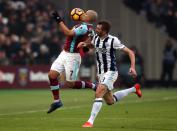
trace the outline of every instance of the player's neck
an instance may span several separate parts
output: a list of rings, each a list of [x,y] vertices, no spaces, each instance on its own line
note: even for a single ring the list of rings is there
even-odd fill
[[[101,36],[100,35],[100,39],[102,39],[102,40],[106,38],[108,35],[109,34],[105,34]]]

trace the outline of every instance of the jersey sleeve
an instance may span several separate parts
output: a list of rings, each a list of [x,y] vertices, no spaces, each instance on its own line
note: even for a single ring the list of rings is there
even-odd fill
[[[115,49],[119,49],[119,50],[124,48],[125,46],[126,45],[122,44],[120,40],[116,37],[114,39],[113,48]]]
[[[86,25],[81,25],[77,27],[76,27],[73,29],[76,35],[76,36],[83,35],[87,33],[88,29]]]

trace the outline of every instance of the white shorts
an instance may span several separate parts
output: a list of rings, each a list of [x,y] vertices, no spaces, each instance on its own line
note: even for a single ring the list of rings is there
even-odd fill
[[[118,72],[116,71],[107,71],[107,72],[102,74],[98,74],[98,79],[100,84],[102,84],[106,85],[109,90],[111,90],[115,87],[113,85],[115,81],[116,81],[118,76]]]
[[[64,51],[62,51],[58,57],[53,63],[51,67],[51,70],[54,70],[60,73],[64,72],[65,70],[66,76],[66,80],[69,81],[73,81],[78,79],[78,75],[81,62],[81,57],[79,53],[71,53]]]

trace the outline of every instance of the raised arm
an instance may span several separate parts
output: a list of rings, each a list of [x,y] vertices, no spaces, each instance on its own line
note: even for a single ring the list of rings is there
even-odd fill
[[[55,18],[55,20],[59,25],[59,26],[64,34],[67,36],[74,36],[75,34],[75,32],[74,31],[69,29],[64,23],[61,17],[56,10],[52,12],[52,16],[54,20]]]
[[[59,25],[63,33],[68,36],[74,36],[75,34],[75,32],[74,31],[69,29],[64,23],[63,21],[59,23]]]

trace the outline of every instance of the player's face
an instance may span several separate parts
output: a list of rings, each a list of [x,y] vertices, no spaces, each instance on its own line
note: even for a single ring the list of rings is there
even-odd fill
[[[81,16],[81,20],[84,21],[89,21],[90,17],[89,13],[85,12],[87,13],[85,13]]]
[[[85,13],[81,15],[81,21],[85,21],[86,15],[85,17]]]
[[[96,28],[96,30],[95,30],[99,37],[100,35],[100,37],[103,36],[104,31],[102,29],[102,25],[100,25],[98,24]]]

